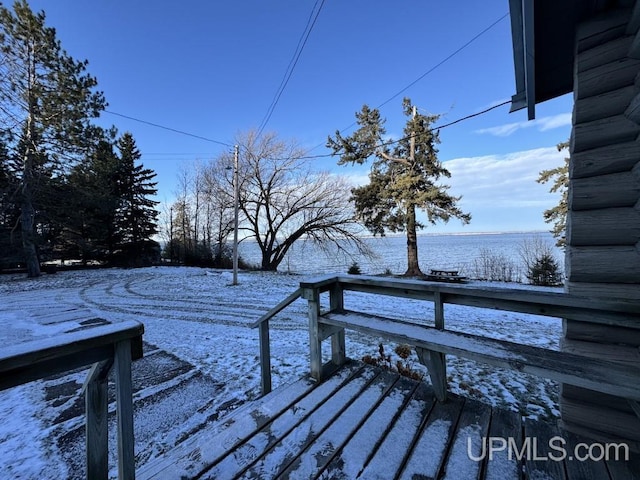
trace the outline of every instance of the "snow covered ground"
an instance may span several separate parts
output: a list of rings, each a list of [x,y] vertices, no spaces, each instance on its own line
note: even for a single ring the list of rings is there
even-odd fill
[[[132,270],[102,270],[62,272],[32,280],[19,276],[0,276],[0,329],[5,345],[59,333],[60,325],[44,325],[36,319],[42,312],[88,307],[95,315],[112,321],[138,320],[145,324],[145,357],[134,365],[136,456],[139,465],[154,458],[212,420],[258,396],[260,383],[258,332],[249,325],[297,288],[302,276],[260,272],[240,272],[238,286],[231,286],[231,272],[181,267],[158,267]],[[82,441],[82,400],[80,391],[86,372],[76,372],[20,386],[0,393],[0,478],[72,478],[80,476],[84,456]],[[448,356],[449,390],[495,405],[501,405],[534,418],[557,416],[558,385],[553,382]],[[446,328],[557,349],[562,331],[559,319],[446,305]],[[306,328],[306,302],[298,300],[271,321],[273,388],[300,377],[308,371],[308,336]],[[346,292],[344,306],[418,321],[433,318],[433,306],[427,302]],[[395,346],[380,339],[347,332],[347,354],[354,359],[376,354],[381,340],[390,354]],[[425,371],[414,356],[411,361],[415,370]],[[532,288],[509,283],[508,287]]]

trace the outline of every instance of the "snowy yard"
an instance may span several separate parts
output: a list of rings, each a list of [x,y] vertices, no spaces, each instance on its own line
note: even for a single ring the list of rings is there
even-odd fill
[[[32,281],[19,276],[0,276],[0,294],[3,298],[0,320],[5,345],[56,334],[64,327],[37,321],[44,311],[90,308],[96,316],[112,321],[137,320],[145,325],[145,357],[134,365],[136,455],[138,466],[155,457],[201,427],[260,395],[258,332],[248,326],[298,287],[302,276],[259,272],[240,272],[239,286],[231,286],[230,272],[181,267],[159,267],[134,270],[100,270],[58,273]],[[82,437],[82,401],[80,391],[86,372],[74,372],[0,392],[0,459],[0,478],[76,478],[84,460]],[[530,417],[557,416],[557,383],[448,356],[449,390],[495,405],[502,405]],[[449,305],[445,309],[446,328],[557,349],[562,331],[559,319]],[[271,320],[271,346],[274,389],[309,372],[306,302],[299,300]],[[433,320],[432,303],[346,292],[345,307],[357,305],[359,310],[420,321]],[[357,359],[377,353],[380,340],[347,331],[347,355]],[[425,371],[413,356],[413,368]],[[385,351],[392,352],[394,345],[385,342]]]

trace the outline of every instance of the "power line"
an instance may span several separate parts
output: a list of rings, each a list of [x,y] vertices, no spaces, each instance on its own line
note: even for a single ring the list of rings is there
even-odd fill
[[[454,125],[472,118],[480,116],[500,107],[511,103],[511,99],[498,104],[497,104],[478,112],[465,116],[445,124],[432,127],[430,130],[437,131]],[[416,135],[409,135],[399,139],[386,141],[379,144],[373,148],[376,149],[391,145],[408,140]],[[334,154],[321,154],[317,155],[312,155],[301,157],[299,158],[306,159],[325,158],[334,156]]]
[[[234,145],[220,141],[187,132],[169,127],[158,124],[126,115],[118,113],[108,110],[104,110],[104,112],[113,115],[131,120],[165,130],[206,141],[228,147],[232,147]]]
[[[488,26],[446,57],[410,83],[376,107],[378,109],[385,105],[395,98],[420,81],[458,54],[494,27],[504,19],[509,16],[509,12],[506,13]],[[353,127],[358,122],[353,122],[339,131],[340,133]],[[325,144],[321,143],[312,148],[310,152]]]
[[[150,125],[155,127],[164,129],[189,136],[222,145],[232,147],[232,145],[185,132],[128,116],[109,111],[105,111],[108,113]],[[432,131],[443,129],[462,122],[472,118],[480,116],[500,107],[512,103],[508,100],[501,103],[494,105],[483,110],[457,119],[451,122],[431,128]],[[186,156],[199,155],[213,155],[208,153],[171,153],[155,152],[144,154],[147,155]],[[380,143],[374,147],[379,148],[395,144],[407,140],[411,139],[413,135],[409,135],[398,139]],[[326,158],[334,156],[334,154],[320,154],[316,155],[307,155],[299,157],[301,159],[309,159]]]
[[[278,103],[280,98],[286,87],[290,79],[307,42],[311,32],[315,25],[324,4],[325,0],[317,0],[313,8],[302,35],[299,40],[291,60],[290,61],[284,76],[262,121],[258,130],[258,137],[260,136],[268,123]],[[316,7],[320,1],[320,5],[316,12]]]
[[[393,95],[383,102],[376,108],[380,108],[403,93],[407,90],[455,56],[479,38],[490,30],[504,19],[509,16],[509,12],[508,12],[473,37],[463,45],[432,67],[413,81]]]
[[[263,118],[259,126],[259,132],[261,133],[266,123],[269,112],[272,108],[275,108],[276,98],[278,98],[278,92],[283,89],[288,79],[288,75],[293,66],[304,40],[306,32],[308,31],[310,25],[319,0],[316,0],[307,20],[307,22],[299,39],[293,54],[286,69],[282,79],[267,110],[267,112]]]

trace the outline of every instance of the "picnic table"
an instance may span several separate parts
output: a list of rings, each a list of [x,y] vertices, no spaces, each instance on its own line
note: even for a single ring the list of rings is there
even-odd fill
[[[467,280],[467,277],[459,275],[459,270],[441,269],[431,269],[430,274],[426,275],[427,280],[441,281],[450,282],[463,282]]]

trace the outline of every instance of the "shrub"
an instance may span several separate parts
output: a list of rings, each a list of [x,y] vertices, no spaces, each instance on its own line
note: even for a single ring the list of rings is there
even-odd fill
[[[482,248],[473,262],[472,271],[474,278],[481,280],[495,281],[512,282],[517,281],[518,277],[514,263],[507,257],[503,254],[493,252],[488,248]]]
[[[527,275],[527,277],[532,284],[542,286],[553,286],[561,284],[561,276],[559,272],[559,267],[555,259],[550,254],[544,254],[537,258],[529,268]]]
[[[378,349],[378,355],[374,357],[370,355],[364,356],[362,360],[365,363],[385,369],[394,372],[396,372],[402,376],[420,381],[423,377],[422,373],[413,370],[413,366],[409,359],[412,349],[410,345],[403,344],[397,345],[394,351],[399,358],[394,364],[390,355],[386,353],[382,344],[379,344]]]
[[[354,261],[348,269],[347,273],[350,274],[357,275],[361,274],[361,270],[360,267],[357,262]]]
[[[525,266],[527,279],[534,285],[549,286],[557,285],[562,283],[562,274],[561,269],[555,258],[554,253],[553,246],[539,237],[533,237],[523,241],[519,249],[520,256]]]

